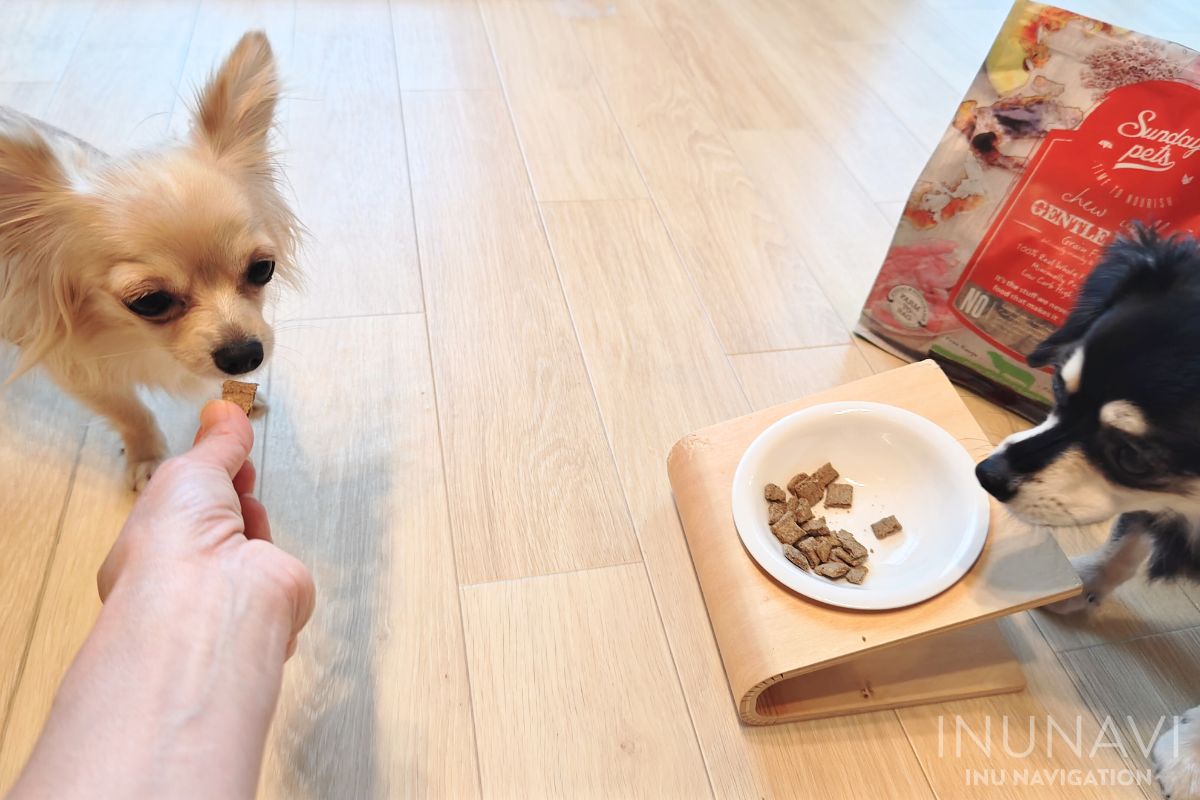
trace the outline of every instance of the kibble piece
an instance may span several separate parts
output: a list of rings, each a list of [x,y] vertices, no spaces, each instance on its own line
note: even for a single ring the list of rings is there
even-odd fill
[[[783,489],[773,483],[768,483],[764,489],[764,497],[769,502],[783,502],[787,500],[787,496]]]
[[[783,553],[788,560],[803,571],[810,571],[811,567],[809,560],[801,551],[790,545],[785,544],[783,547]]]
[[[831,550],[831,560],[841,561],[849,566],[854,566],[853,561],[849,553],[844,548],[837,546]]]
[[[804,539],[796,544],[796,548],[807,558],[812,567],[816,567],[822,563],[817,552],[817,547],[816,540],[812,539]]]
[[[793,497],[788,500],[787,508],[793,515],[796,519],[797,523],[802,525],[811,520],[814,516],[810,506],[806,501],[797,497]]]
[[[838,546],[837,540],[832,536],[822,536],[815,539],[816,547],[816,551],[821,562],[824,563],[830,561],[834,547]]]
[[[876,538],[882,539],[901,531],[902,527],[895,516],[890,515],[870,525]]]
[[[814,479],[811,478],[796,487],[795,494],[800,498],[806,501],[810,506],[814,506],[821,501],[824,495],[824,487]]]
[[[768,505],[768,519],[769,525],[773,525],[781,519],[788,511],[786,504],[781,502],[770,502]]]
[[[867,548],[857,541],[853,535],[847,531],[843,530],[839,530],[833,534],[837,540],[841,548],[847,553],[850,558],[847,562],[854,566],[860,565],[865,561],[869,554]]]
[[[785,513],[775,524],[770,526],[772,532],[781,543],[788,545],[794,545],[796,541],[802,537],[803,533],[801,529],[796,523],[795,518],[789,513]]]
[[[853,488],[851,484],[837,483],[832,483],[826,488],[825,503],[826,507],[831,508],[850,508],[852,504],[853,494]]]
[[[823,563],[813,569],[816,573],[825,577],[835,580],[847,575],[851,568],[842,562],[832,561],[833,562]]]
[[[832,483],[840,476],[839,472],[833,467],[831,463],[826,463],[820,467],[817,471],[813,473],[812,479],[818,482],[823,488]]]
[[[787,486],[788,490],[793,494],[798,494],[797,490],[799,486],[810,479],[810,476],[801,472],[792,477]]]
[[[859,565],[851,568],[846,574],[846,580],[854,584],[861,585],[868,571],[866,566]]]
[[[824,517],[819,517],[803,524],[802,527],[806,536],[822,537],[830,535],[831,532]]]
[[[240,407],[248,417],[251,413],[257,390],[257,384],[231,380],[225,380],[222,385],[222,399],[234,403]]]

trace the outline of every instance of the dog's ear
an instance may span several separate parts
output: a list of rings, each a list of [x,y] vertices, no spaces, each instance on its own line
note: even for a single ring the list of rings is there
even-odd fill
[[[1195,242],[1174,237],[1163,239],[1151,228],[1134,222],[1129,235],[1120,237],[1109,246],[1097,265],[1085,280],[1073,308],[1064,324],[1031,352],[1026,360],[1030,367],[1039,368],[1056,362],[1082,340],[1088,331],[1119,299],[1136,293],[1167,290],[1179,275],[1179,267],[1196,256]]]
[[[0,132],[0,229],[7,229],[10,234],[24,225],[34,223],[41,215],[43,207],[66,182],[61,165],[44,138],[35,129],[23,127],[10,132]]]
[[[79,300],[66,265],[57,255],[63,244],[64,219],[69,213],[71,193],[65,171],[49,145],[34,128],[24,126],[0,133],[0,257],[16,254],[6,279],[12,284],[28,286],[32,291],[7,294],[7,301],[0,296],[0,314],[9,319],[21,319],[17,343],[21,349],[21,359],[7,380],[14,379],[38,362],[52,346],[71,330],[71,315]]]
[[[250,168],[267,158],[269,153],[269,138],[279,93],[275,59],[265,34],[257,31],[245,34],[198,95],[193,124],[193,137],[197,144],[206,147],[220,158],[232,160],[242,167]]]

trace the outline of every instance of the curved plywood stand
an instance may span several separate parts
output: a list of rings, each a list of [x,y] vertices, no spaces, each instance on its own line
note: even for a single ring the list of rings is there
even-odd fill
[[[1023,675],[993,619],[1072,596],[1081,588],[1066,558],[1047,532],[1032,530],[1012,520],[994,504],[989,539],[978,561],[961,581],[936,598],[904,609],[879,612],[846,611],[809,600],[776,583],[745,553],[732,520],[730,491],[735,468],[746,447],[768,425],[797,410],[828,401],[864,400],[888,403],[923,415],[951,433],[979,460],[991,449],[988,440],[939,367],[927,361],[883,373],[813,396],[713,426],[685,437],[670,452],[668,470],[689,546],[733,695],[743,722],[759,725],[861,712],[1020,690],[1024,685]]]

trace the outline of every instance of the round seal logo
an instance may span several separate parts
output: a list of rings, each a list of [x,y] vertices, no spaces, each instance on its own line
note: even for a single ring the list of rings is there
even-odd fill
[[[908,328],[917,329],[925,328],[929,320],[929,305],[922,293],[916,288],[905,285],[898,285],[891,289],[887,296],[887,300],[890,312],[896,320]]]

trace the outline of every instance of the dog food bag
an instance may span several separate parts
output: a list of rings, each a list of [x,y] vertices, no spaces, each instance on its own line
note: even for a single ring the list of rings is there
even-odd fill
[[[1029,368],[1025,357],[1064,321],[1083,279],[1097,262],[1104,248],[1136,221],[1158,228],[1163,234],[1200,232],[1200,53],[1044,4],[1017,2],[974,81],[911,193],[878,277],[867,299],[857,333],[907,359],[935,358],[952,379],[1027,417],[1037,418],[1051,402],[1050,371]]]

